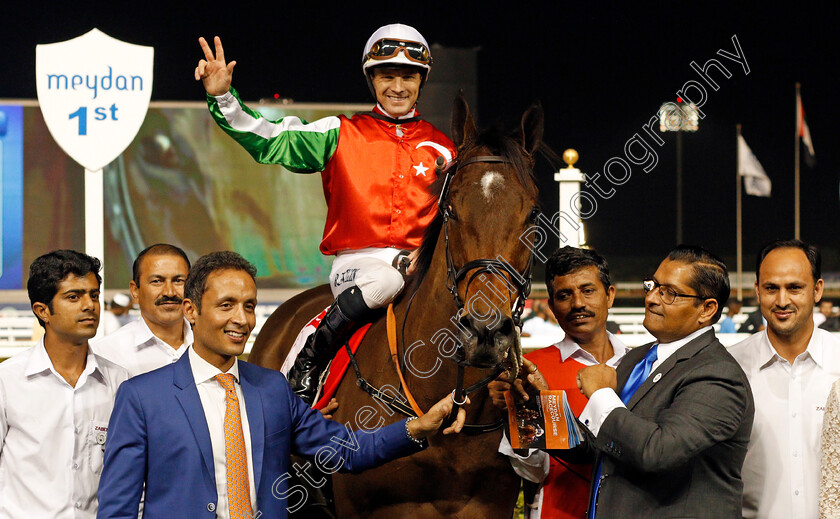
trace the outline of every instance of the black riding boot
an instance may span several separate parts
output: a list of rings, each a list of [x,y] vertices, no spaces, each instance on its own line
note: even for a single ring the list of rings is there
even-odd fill
[[[355,286],[339,294],[316,329],[308,338],[287,377],[293,391],[311,406],[317,391],[321,373],[347,339],[362,325],[366,323],[369,318],[371,311],[365,303],[360,290]]]

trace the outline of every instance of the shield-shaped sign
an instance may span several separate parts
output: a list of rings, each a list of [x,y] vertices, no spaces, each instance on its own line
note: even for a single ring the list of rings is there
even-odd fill
[[[100,170],[122,153],[135,137],[146,115],[152,90],[154,48],[131,44],[112,38],[96,28],[79,37],[59,43],[37,45],[36,50],[36,81],[38,98],[44,119],[54,139],[66,153],[88,170]]]

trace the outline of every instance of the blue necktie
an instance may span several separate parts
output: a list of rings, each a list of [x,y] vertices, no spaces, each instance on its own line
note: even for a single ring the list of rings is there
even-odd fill
[[[653,365],[657,358],[657,354],[658,344],[654,344],[648,351],[642,361],[637,364],[631,372],[621,392],[620,397],[624,404],[626,405],[638,389],[649,376]]]
[[[654,344],[648,351],[643,360],[636,364],[630,374],[621,392],[620,397],[625,406],[639,388],[649,376],[653,365],[657,358],[657,354],[658,344]],[[602,467],[600,462],[595,477],[595,485],[592,494],[592,500],[590,504],[589,519],[595,519],[595,513],[596,505],[600,484]]]

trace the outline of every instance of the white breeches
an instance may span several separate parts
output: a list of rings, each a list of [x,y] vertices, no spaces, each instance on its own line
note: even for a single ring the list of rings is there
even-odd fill
[[[357,286],[362,293],[364,301],[370,309],[381,308],[389,304],[403,290],[404,280],[400,272],[391,265],[393,261],[400,251],[393,248],[367,248],[358,250],[339,252],[333,262],[330,277],[330,284],[334,298],[351,286]]]

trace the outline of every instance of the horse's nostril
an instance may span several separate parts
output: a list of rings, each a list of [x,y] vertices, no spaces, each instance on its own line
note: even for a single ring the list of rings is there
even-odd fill
[[[514,330],[513,329],[513,323],[512,319],[508,318],[504,319],[497,331],[497,332],[505,336],[509,336],[513,334]]]

